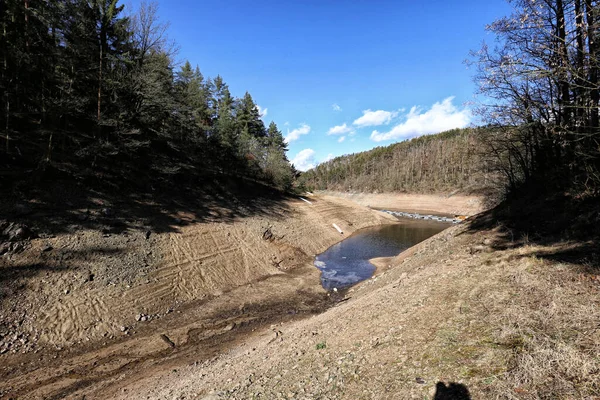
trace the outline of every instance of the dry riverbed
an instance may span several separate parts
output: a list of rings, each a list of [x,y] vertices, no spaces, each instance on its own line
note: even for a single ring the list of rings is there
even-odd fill
[[[9,325],[17,334],[35,338],[30,345],[17,346],[1,355],[0,392],[8,398],[236,399],[430,399],[469,392],[472,399],[503,398],[507,399],[570,398],[595,399],[600,390],[600,306],[598,269],[560,257],[581,244],[561,243],[546,246],[529,244],[526,238],[513,238],[501,225],[491,229],[471,229],[468,221],[452,227],[393,258],[376,259],[377,275],[333,299],[319,287],[319,273],[312,265],[313,256],[343,238],[330,224],[337,223],[347,235],[363,227],[392,222],[391,217],[336,197],[319,195],[307,198],[313,204],[291,199],[275,215],[250,217],[225,223],[190,223],[177,232],[123,239],[125,251],[89,255],[77,280],[72,269],[52,269],[51,259],[44,261],[50,271],[22,276],[2,302],[2,314],[24,318]],[[3,271],[31,265],[49,243],[53,248],[78,250],[92,233],[83,233],[78,241],[71,237],[32,240],[31,245],[2,266]],[[102,276],[113,264],[109,257],[131,257],[144,254],[147,266],[117,279]],[[95,238],[106,245],[115,237]]]
[[[266,213],[232,220],[196,223],[184,214],[178,215],[181,225],[174,233],[157,233],[131,230],[110,234],[92,230],[29,240],[21,252],[10,252],[0,259],[0,267],[3,277],[0,336],[2,355],[0,395],[24,398],[59,398],[87,393],[88,397],[112,398],[107,391],[165,368],[206,361],[234,347],[250,333],[280,322],[320,312],[329,307],[333,301],[320,286],[318,270],[311,264],[315,255],[343,238],[331,225],[335,222],[347,235],[361,228],[395,221],[393,217],[364,208],[345,200],[318,196],[310,199],[312,204],[294,198],[272,206]]]

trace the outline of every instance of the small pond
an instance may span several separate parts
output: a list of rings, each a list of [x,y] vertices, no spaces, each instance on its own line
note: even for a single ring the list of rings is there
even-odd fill
[[[452,224],[429,221],[403,220],[399,223],[395,224],[363,229],[344,240],[332,246],[323,253],[316,256],[314,265],[322,271],[321,278],[322,286],[327,290],[344,288],[355,284],[371,277],[375,270],[375,266],[370,263],[369,259],[380,257],[392,257],[449,227]]]

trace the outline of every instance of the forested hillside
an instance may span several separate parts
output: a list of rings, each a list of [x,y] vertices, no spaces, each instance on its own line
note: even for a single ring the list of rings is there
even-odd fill
[[[400,191],[425,193],[430,192],[450,192],[458,189],[474,191],[480,190],[487,186],[496,175],[484,160],[479,151],[477,135],[483,128],[468,128],[448,131],[433,135],[424,136],[359,153],[338,157],[302,174],[300,181],[309,189],[347,190],[369,192],[385,192]]]
[[[1,38],[0,93],[0,182],[6,185],[37,174],[41,176],[49,170],[87,179],[92,177],[104,182],[124,178],[136,185],[155,185],[158,180],[168,185],[178,181],[189,181],[200,176],[232,175],[257,179],[286,189],[292,184],[293,170],[285,155],[286,145],[275,123],[265,127],[257,106],[249,92],[241,98],[234,98],[222,77],[204,77],[198,67],[186,62],[177,67],[176,46],[166,35],[166,25],[159,21],[156,5],[143,3],[134,15],[126,16],[123,4],[116,0],[2,0],[0,10]]]

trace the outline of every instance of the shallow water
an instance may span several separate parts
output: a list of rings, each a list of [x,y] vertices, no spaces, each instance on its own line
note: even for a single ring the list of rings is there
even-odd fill
[[[323,253],[317,256],[314,263],[321,271],[321,282],[323,287],[328,290],[347,287],[370,278],[375,271],[375,267],[367,260],[378,257],[389,257],[398,255],[403,251],[449,227],[452,224],[428,221],[415,221],[408,220],[395,224],[363,229],[346,239],[334,245]]]

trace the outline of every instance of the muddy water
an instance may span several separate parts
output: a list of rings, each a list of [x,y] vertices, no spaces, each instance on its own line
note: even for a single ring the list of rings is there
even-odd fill
[[[440,232],[452,224],[429,221],[416,221],[403,219],[400,223],[365,229],[361,230],[350,237],[334,245],[323,253],[316,256],[314,265],[321,270],[321,282],[323,287],[328,290],[347,287],[371,277],[375,270],[369,259],[380,257],[388,257],[395,256],[416,244]]]

